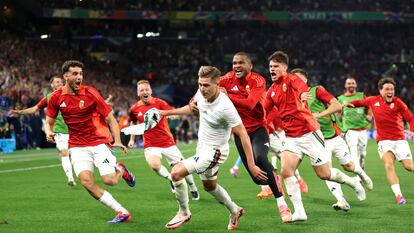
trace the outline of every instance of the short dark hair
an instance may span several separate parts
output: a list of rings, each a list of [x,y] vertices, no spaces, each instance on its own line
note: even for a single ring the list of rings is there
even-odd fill
[[[78,67],[82,68],[83,71],[84,67],[84,64],[81,62],[77,60],[67,60],[67,62],[66,60],[62,66],[61,71],[62,69],[62,74],[66,73],[67,72],[68,72],[70,67]]]
[[[250,63],[251,65],[252,63],[252,59],[250,55],[248,53],[244,52],[238,52],[232,57],[237,56],[245,56]]]
[[[395,87],[394,88],[396,87],[396,83],[394,79],[390,77],[383,77],[385,78],[381,78],[378,83],[378,89],[381,90],[385,84],[391,84]]]
[[[286,64],[288,67],[289,63],[289,57],[285,52],[281,51],[276,51],[268,57],[268,62],[272,61],[276,61],[277,62]]]
[[[56,77],[57,78],[62,79],[62,77],[58,75],[52,75],[50,78],[49,82],[52,83]]]
[[[198,72],[198,76],[204,78],[210,78],[215,81],[217,81],[219,78],[221,74],[220,70],[217,68],[213,66],[201,66]]]
[[[304,69],[300,68],[296,68],[292,70],[291,73],[299,73],[303,75],[303,77],[304,75],[306,79],[309,79],[309,76],[308,71],[307,73]]]

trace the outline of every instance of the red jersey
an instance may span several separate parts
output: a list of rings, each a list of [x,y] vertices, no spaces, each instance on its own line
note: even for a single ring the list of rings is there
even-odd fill
[[[157,147],[166,148],[175,145],[174,139],[169,128],[168,122],[165,116],[163,116],[158,124],[153,128],[147,131],[143,134],[144,148],[151,147]],[[145,105],[142,101],[139,101],[133,105],[130,109],[130,120],[134,123],[144,123],[144,115],[148,110],[152,108],[156,108],[162,110],[169,110],[173,108],[167,103],[163,100],[158,98],[152,97],[149,104]]]
[[[44,109],[43,108],[47,107],[47,99],[48,98],[44,97],[35,105],[40,109]]]
[[[232,70],[225,75],[221,77],[219,83],[220,87],[225,88],[228,96],[233,103],[237,110],[248,133],[251,133],[258,129],[258,128],[266,125],[264,106],[266,91],[266,82],[264,78],[260,75],[254,72],[252,72],[244,78],[237,78]]]
[[[273,108],[269,113],[266,120],[267,122],[267,126],[269,133],[275,133],[279,128],[282,129],[282,124],[279,111],[278,112],[277,108]]]
[[[105,118],[112,110],[106,103],[97,90],[89,86],[81,85],[79,91],[75,94],[68,93],[66,86],[59,89],[52,94],[48,102],[47,115],[52,118],[56,118],[60,110],[69,131],[69,147],[79,147],[94,146],[105,143],[109,143],[113,141],[112,136],[106,123]]]
[[[402,100],[397,97],[393,98],[391,103],[388,103],[383,100],[382,96],[378,95],[379,96],[370,96],[365,99],[361,100],[356,100],[349,102],[356,107],[366,106],[370,108],[372,112],[377,131],[376,141],[389,140],[405,140],[404,129],[404,125],[403,118],[409,123],[410,127],[410,131],[414,131],[414,119],[413,115],[410,111],[407,106]]]
[[[265,108],[267,113],[269,114],[275,106],[279,111],[282,123],[282,127],[285,131],[287,137],[298,137],[310,132],[312,132],[319,129],[319,125],[308,108],[307,102],[302,103],[300,96],[303,92],[307,92],[309,88],[300,78],[293,74],[288,74],[281,77],[275,82],[272,85],[267,92],[266,97]]]

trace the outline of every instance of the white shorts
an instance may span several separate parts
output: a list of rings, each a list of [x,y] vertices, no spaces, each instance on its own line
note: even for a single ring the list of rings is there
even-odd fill
[[[355,160],[352,160],[349,150],[348,146],[344,140],[341,136],[336,136],[336,137],[329,139],[325,141],[325,147],[328,154],[332,156],[332,155],[335,156],[338,161],[341,165],[347,164]]]
[[[144,152],[146,160],[151,156],[157,156],[161,158],[164,156],[165,158],[168,162],[170,166],[174,165],[183,160],[184,158],[178,147],[174,145],[175,146],[167,147],[169,148],[151,147],[145,148]]]
[[[283,151],[289,151],[295,154],[302,160],[305,155],[309,156],[312,166],[319,166],[331,161],[330,156],[327,152],[324,145],[324,139],[320,130],[308,133],[301,136],[292,138],[293,137],[286,137],[286,141],[283,147]]]
[[[56,133],[54,137],[55,142],[56,144],[56,148],[60,151],[66,149],[67,151],[68,147],[69,134],[57,133]]]
[[[229,147],[228,143],[220,146],[216,146],[204,144],[200,142],[197,144],[196,154],[193,156],[183,160],[182,162],[190,174],[195,172],[199,174],[201,180],[216,180],[219,169],[219,165],[224,163],[227,159],[229,154]]]
[[[384,140],[378,142],[378,152],[380,156],[381,160],[383,155],[383,154],[389,151],[393,153],[398,161],[405,160],[412,160],[412,156],[410,148],[408,142],[405,140]]]
[[[108,147],[106,144],[101,144],[96,146],[80,147],[74,147],[69,150],[73,166],[76,176],[78,176],[80,172],[85,171],[89,171],[93,172],[96,165],[99,171],[101,176],[113,173],[115,173],[116,161],[116,157]]]
[[[277,157],[280,158],[280,155],[282,151],[283,145],[284,144],[286,139],[285,133],[283,130],[281,131],[269,134],[269,142],[270,146],[269,149],[274,152],[275,152]]]
[[[345,134],[345,139],[347,143],[350,148],[354,147],[359,148],[365,148],[366,151],[366,149],[368,141],[368,137],[367,130],[353,130],[349,129]]]

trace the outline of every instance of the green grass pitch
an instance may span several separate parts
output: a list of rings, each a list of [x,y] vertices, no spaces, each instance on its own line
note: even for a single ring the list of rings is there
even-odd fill
[[[131,150],[127,156],[117,152],[118,161],[123,161],[136,177],[136,187],[130,188],[123,180],[115,187],[105,187],[117,200],[131,212],[133,217],[130,223],[110,225],[105,223],[114,217],[115,213],[91,197],[79,184],[73,188],[68,187],[55,149],[45,149],[41,150],[17,151],[8,155],[0,154],[0,232],[8,233],[17,232],[137,232],[167,232],[164,226],[177,212],[177,204],[167,181],[158,176],[148,167],[143,156],[143,150]],[[316,177],[306,157],[300,167],[301,174],[309,184],[309,193],[301,195],[308,215],[308,221],[294,224],[282,224],[274,199],[259,200],[255,197],[260,188],[252,182],[244,168],[240,169],[239,177],[235,178],[229,174],[229,169],[237,158],[237,151],[232,143],[229,159],[221,168],[218,181],[229,193],[235,202],[246,209],[247,214],[241,218],[237,232],[304,232],[308,233],[359,232],[414,232],[414,176],[403,169],[400,163],[396,165],[403,193],[408,203],[403,206],[398,206],[387,182],[383,165],[377,154],[375,141],[369,141],[366,170],[374,182],[374,190],[367,193],[367,199],[362,202],[358,201],[353,191],[347,187],[343,187],[345,196],[352,207],[349,212],[335,211],[331,206],[335,201],[324,183]],[[227,232],[228,213],[224,206],[217,203],[214,198],[204,191],[201,191],[201,200],[189,202],[193,216],[193,220],[174,231],[179,232]],[[195,145],[179,145],[186,158],[195,152]],[[198,188],[202,189],[199,177],[195,176]],[[99,184],[102,185],[97,170],[95,174]]]

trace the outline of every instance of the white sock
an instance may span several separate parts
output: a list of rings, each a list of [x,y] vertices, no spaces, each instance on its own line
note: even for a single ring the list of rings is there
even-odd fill
[[[165,166],[161,165],[160,169],[157,171],[156,172],[158,175],[166,179],[171,180],[171,176],[169,171],[167,170]]]
[[[391,185],[391,188],[393,192],[396,197],[399,195],[403,196],[402,195],[400,188],[400,185],[398,184],[393,184],[395,185]]]
[[[299,185],[295,176],[294,176],[284,179],[286,190],[289,196],[291,201],[294,206],[295,212],[301,213],[305,213],[305,210],[302,201],[301,197],[301,193]]]
[[[269,187],[268,185],[260,185],[262,190],[266,188],[270,188]]]
[[[331,174],[329,180],[332,181],[342,184],[346,184],[351,187],[354,188],[355,185],[353,179],[345,174],[339,170],[335,168],[330,168]]]
[[[282,206],[287,206],[287,204],[285,200],[283,195],[280,197],[276,198],[278,207],[280,208]]]
[[[67,179],[72,181],[74,180],[73,175],[71,162],[69,156],[62,156],[61,159],[61,164],[64,171],[67,177]]]
[[[105,191],[104,191],[103,195],[99,199],[100,202],[116,211],[117,212],[121,212],[124,214],[130,213],[120,204],[120,203],[115,200],[109,192]]]
[[[295,176],[298,180],[301,179],[300,173],[299,173],[298,169],[296,169],[294,174]]]
[[[339,183],[326,180],[326,185],[328,186],[329,190],[335,198],[339,201],[343,199],[343,193],[341,187],[341,185]]]
[[[179,212],[184,215],[190,215],[191,213],[189,209],[189,200],[187,188],[187,184],[184,178],[179,181],[175,182],[173,182],[173,184],[175,188],[175,194],[177,201],[179,205]]]
[[[229,195],[226,190],[219,185],[217,183],[216,189],[212,191],[209,191],[209,193],[213,196],[214,196],[217,201],[225,206],[231,213],[235,213],[237,212],[237,208],[238,206],[234,203]]]
[[[192,174],[190,174],[186,176],[185,179],[190,189],[190,191],[198,191],[197,186],[195,184],[194,179]]]
[[[364,181],[369,179],[368,175],[366,173],[359,165],[359,162],[358,165],[355,165],[355,169],[354,169],[353,173],[357,174],[363,181],[364,179]]]

